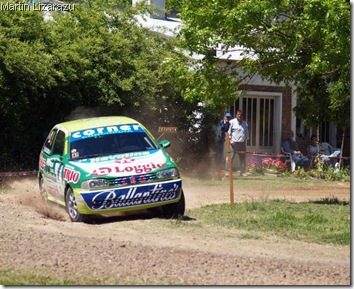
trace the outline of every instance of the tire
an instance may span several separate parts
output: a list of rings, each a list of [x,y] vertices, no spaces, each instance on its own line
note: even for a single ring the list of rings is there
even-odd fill
[[[88,217],[89,216],[80,214],[78,210],[75,197],[73,192],[71,188],[68,188],[66,194],[65,199],[66,209],[69,216],[72,222],[84,222],[88,220]]]
[[[45,200],[47,200],[48,194],[47,195],[47,190],[46,190],[43,177],[40,174],[39,179],[39,188],[41,197]]]
[[[163,216],[163,214],[162,207],[160,206],[156,207],[150,208],[148,210],[150,213],[152,217],[159,217]]]
[[[162,211],[162,216],[165,218],[169,218],[178,219],[182,217],[183,217],[185,210],[185,200],[183,190],[181,190],[181,196],[180,200],[176,203],[165,205],[161,207]]]

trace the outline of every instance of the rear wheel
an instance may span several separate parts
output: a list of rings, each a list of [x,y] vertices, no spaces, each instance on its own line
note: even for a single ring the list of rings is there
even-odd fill
[[[174,219],[180,218],[184,215],[185,209],[185,200],[183,190],[181,190],[181,196],[180,200],[176,203],[165,205],[161,207],[163,217],[168,218],[176,218]]]
[[[84,222],[88,220],[88,217],[89,216],[80,214],[77,207],[76,199],[73,192],[71,188],[68,188],[65,199],[66,203],[66,209],[72,222]]]

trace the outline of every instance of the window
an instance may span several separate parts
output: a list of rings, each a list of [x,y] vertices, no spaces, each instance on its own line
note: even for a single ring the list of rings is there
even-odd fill
[[[249,139],[246,145],[252,147],[272,148],[274,145],[274,139],[273,135],[274,131],[274,115],[275,101],[273,97],[248,96],[237,100],[235,103],[234,114],[235,115],[237,109],[242,109],[244,116],[244,120],[246,120],[248,124],[249,128]]]
[[[70,145],[70,149],[71,159],[78,159],[99,156],[118,154],[133,152],[138,152],[154,150],[158,148],[151,138],[144,132],[131,132],[129,133],[107,134],[73,141]]]
[[[247,142],[247,149],[249,150],[269,152],[276,152],[280,150],[281,137],[281,133],[280,129],[281,125],[281,101],[282,93],[278,92],[247,91],[241,96],[230,106],[230,110],[235,117],[237,109],[242,109],[244,116],[244,120],[247,121],[249,128],[249,139]]]
[[[56,154],[63,155],[64,150],[65,138],[65,133],[63,131],[59,131],[57,134],[57,137],[56,137],[52,153],[53,155]]]
[[[49,134],[44,144],[43,151],[48,154],[50,154],[54,141],[56,135],[58,130],[57,129],[53,129]]]

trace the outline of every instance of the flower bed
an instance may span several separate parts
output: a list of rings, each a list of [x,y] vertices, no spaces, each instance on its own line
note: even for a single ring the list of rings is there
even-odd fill
[[[273,172],[278,172],[276,173],[282,172],[287,168],[286,164],[282,161],[278,159],[277,159],[266,158],[262,159],[262,167],[264,171]]]
[[[247,157],[247,167],[248,171],[253,172],[260,172],[262,167],[262,165],[258,158],[254,156],[251,156]]]
[[[268,157],[264,158],[262,158],[255,156],[248,156],[247,159],[247,168],[249,172],[257,173],[261,173],[276,174],[280,173],[287,169],[287,165],[282,161],[279,159],[273,159]]]

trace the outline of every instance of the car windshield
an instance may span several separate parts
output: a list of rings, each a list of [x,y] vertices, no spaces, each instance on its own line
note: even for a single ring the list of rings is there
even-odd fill
[[[157,147],[150,137],[144,132],[130,132],[126,133],[121,133],[98,135],[92,137],[88,137],[75,140],[70,142],[70,158],[73,160],[108,155],[126,153],[129,152],[138,152],[152,150],[157,149]]]

